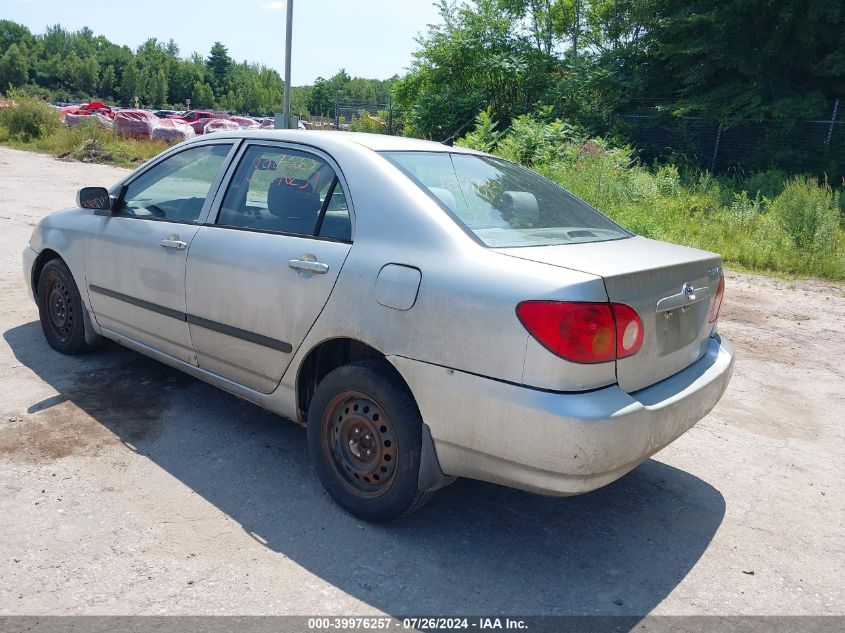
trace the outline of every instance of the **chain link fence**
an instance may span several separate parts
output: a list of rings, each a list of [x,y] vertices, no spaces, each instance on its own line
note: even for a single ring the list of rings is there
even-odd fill
[[[639,151],[642,159],[648,161],[676,156],[718,173],[754,171],[773,168],[791,172],[806,172],[827,175],[832,183],[845,184],[845,124],[841,105],[838,100],[832,107],[830,118],[793,121],[765,121],[722,128],[717,121],[695,117],[661,117],[649,115],[620,115],[617,120],[617,130],[627,137]]]
[[[832,184],[845,185],[845,103],[838,100],[831,105],[828,117],[794,121],[766,121],[723,127],[715,120],[699,117],[679,117],[648,115],[619,115],[616,119],[616,131],[629,140],[638,151],[641,159],[647,162],[675,157],[716,173],[740,173],[775,168],[790,172],[804,172],[827,175]],[[401,117],[403,110],[393,107],[392,103],[369,103],[336,101],[334,117],[309,117],[315,127],[347,129],[366,114],[384,134],[401,134]]]
[[[338,102],[335,105],[334,128],[339,129],[347,129],[356,120],[366,115],[377,120],[378,124],[382,126],[384,133],[392,135],[401,133],[401,116],[403,110],[394,108],[391,101],[382,104],[376,103]]]

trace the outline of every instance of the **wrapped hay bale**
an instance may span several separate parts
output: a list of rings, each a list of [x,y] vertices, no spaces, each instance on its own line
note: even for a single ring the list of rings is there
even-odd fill
[[[76,127],[96,124],[103,128],[110,129],[113,127],[113,123],[112,119],[105,115],[100,113],[88,114],[78,114],[69,112],[65,114],[64,118],[65,122],[68,127]]]
[[[180,142],[196,135],[193,128],[187,122],[176,119],[161,119],[153,129],[151,134],[151,138],[164,140],[171,143]]]
[[[227,120],[237,123],[241,129],[255,129],[259,128],[259,123],[255,120],[248,117],[232,116]]]
[[[77,127],[87,125],[91,120],[90,116],[68,112],[67,112],[64,114],[64,118],[65,124],[69,127]]]
[[[185,121],[194,131],[196,135],[202,135],[204,132],[204,128],[207,122],[212,119],[206,118],[201,118],[194,121]]]
[[[134,138],[151,138],[152,130],[159,124],[159,119],[151,112],[143,110],[134,110],[129,109],[118,111],[115,116],[113,128],[116,134],[120,136],[126,136]]]
[[[72,105],[70,106],[64,106],[59,109],[59,116],[62,121],[66,121],[66,116],[69,114],[76,114],[80,106]]]
[[[100,126],[105,129],[112,129],[114,124],[113,118],[105,114],[99,112],[94,114],[91,118],[95,118]]]
[[[206,134],[223,131],[235,131],[241,129],[237,123],[229,119],[211,119],[205,124],[203,132]]]

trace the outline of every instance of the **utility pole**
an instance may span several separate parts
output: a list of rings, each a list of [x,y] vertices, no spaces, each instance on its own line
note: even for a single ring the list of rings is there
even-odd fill
[[[283,109],[283,129],[290,129],[290,112],[291,108],[290,103],[291,65],[292,31],[293,5],[293,0],[287,0],[286,31],[286,42],[284,86]]]

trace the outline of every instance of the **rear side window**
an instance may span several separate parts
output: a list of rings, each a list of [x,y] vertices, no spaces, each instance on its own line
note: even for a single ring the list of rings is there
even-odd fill
[[[293,149],[253,146],[247,149],[236,169],[223,200],[216,225],[307,236],[320,236],[346,241],[351,240],[351,224],[345,193],[332,167],[320,157]]]
[[[117,214],[122,216],[190,223],[197,221],[211,186],[226,159],[233,144],[213,144],[196,147],[182,151],[162,161],[142,174],[129,185]]]
[[[490,247],[536,246],[601,241],[630,237],[629,233],[587,204],[536,173],[504,160],[479,155],[439,152],[405,152],[383,152],[383,154],[419,186],[449,211],[453,218]]]

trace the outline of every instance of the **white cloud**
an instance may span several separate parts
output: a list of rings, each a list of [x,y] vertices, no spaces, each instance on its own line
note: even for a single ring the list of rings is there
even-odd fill
[[[283,0],[279,1],[275,1],[269,2],[261,5],[262,8],[268,10],[281,10],[286,8],[287,2]]]

